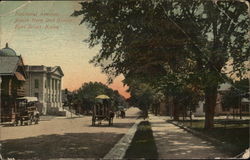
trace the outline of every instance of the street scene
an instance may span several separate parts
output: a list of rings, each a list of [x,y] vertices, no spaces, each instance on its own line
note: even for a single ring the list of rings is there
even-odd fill
[[[250,3],[245,0],[230,0],[226,1],[216,0],[147,0],[98,0],[84,1],[0,1],[1,36],[0,47],[0,159],[141,159],[250,159],[249,139],[250,115],[249,61],[250,53]]]
[[[130,108],[127,112],[127,119],[118,118],[115,120],[115,124],[111,127],[107,126],[107,122],[95,127],[91,126],[91,116],[83,117],[55,117],[52,119],[48,117],[41,117],[41,122],[37,125],[25,126],[11,127],[3,126],[1,130],[2,152],[4,157],[9,158],[15,157],[18,159],[38,159],[61,158],[97,158],[104,157],[115,144],[125,135],[135,122],[138,115],[139,110],[136,108]],[[7,149],[11,147],[11,150]]]

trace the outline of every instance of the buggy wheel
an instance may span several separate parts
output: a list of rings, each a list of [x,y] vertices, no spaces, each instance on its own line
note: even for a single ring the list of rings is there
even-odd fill
[[[40,119],[39,115],[37,113],[34,117],[34,120],[35,124],[39,124],[38,123]]]
[[[95,118],[92,118],[92,126],[95,126]]]
[[[14,121],[13,124],[13,126],[18,126],[18,121]]]
[[[32,125],[32,120],[31,118],[28,122],[29,125]]]
[[[35,124],[38,124],[39,120],[39,118],[35,118]]]
[[[32,115],[30,115],[28,121],[29,125],[32,125],[32,121],[33,122],[35,117]]]
[[[112,124],[111,118],[109,118],[109,126],[113,125]]]

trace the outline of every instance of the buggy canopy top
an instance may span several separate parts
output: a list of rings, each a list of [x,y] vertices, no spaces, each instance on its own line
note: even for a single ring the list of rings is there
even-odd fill
[[[27,102],[33,102],[38,101],[37,97],[21,97],[16,99],[23,100],[27,100]]]
[[[100,99],[110,99],[110,97],[106,95],[102,94],[103,95],[99,95],[95,98]]]

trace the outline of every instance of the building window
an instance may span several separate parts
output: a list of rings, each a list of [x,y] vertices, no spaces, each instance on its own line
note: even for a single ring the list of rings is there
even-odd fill
[[[45,88],[47,88],[47,80],[45,80]]]
[[[35,98],[36,96],[38,100],[39,98],[39,93],[35,93]]]
[[[35,79],[35,88],[39,88],[39,80],[37,79]]]
[[[249,105],[247,104],[242,104],[241,108],[242,106],[242,111],[245,112],[249,112]]]

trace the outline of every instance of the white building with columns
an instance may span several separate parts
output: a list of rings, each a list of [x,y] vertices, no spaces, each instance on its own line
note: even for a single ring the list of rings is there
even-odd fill
[[[62,70],[60,66],[50,67],[45,66],[41,65],[40,66],[34,65],[26,65],[25,68],[28,78],[26,81],[25,86],[26,95],[29,96],[34,96],[38,98],[40,106],[39,109],[40,113],[43,113],[44,115],[49,114],[53,115],[60,111],[62,111],[62,95],[61,91],[62,83],[62,78],[64,75]]]

